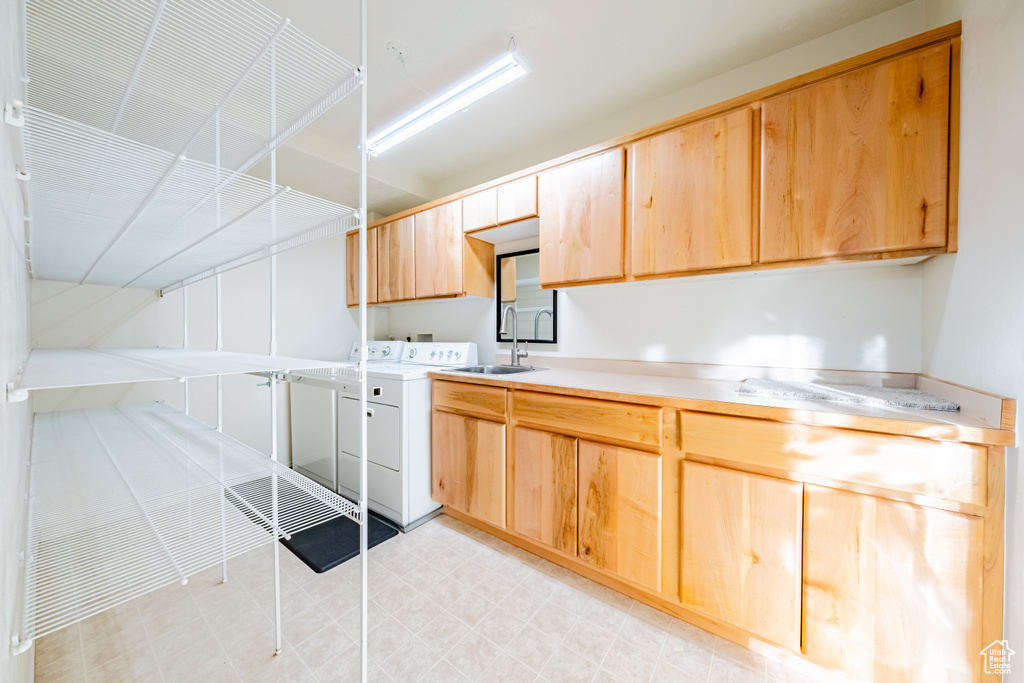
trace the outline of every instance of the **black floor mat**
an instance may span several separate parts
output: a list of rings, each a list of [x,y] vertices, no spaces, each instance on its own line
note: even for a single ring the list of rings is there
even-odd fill
[[[290,540],[281,539],[281,543],[315,572],[322,573],[337,566],[359,554],[359,525],[350,518],[339,516],[292,535]],[[397,535],[398,530],[386,519],[368,510],[369,528],[368,549]],[[301,507],[307,514],[311,505],[321,507],[320,514],[334,512],[328,505],[313,500],[312,496],[285,480],[279,479],[279,494],[282,499],[303,500]],[[270,477],[266,477],[243,483],[236,484],[232,487],[239,495],[249,500],[266,500],[271,483]],[[227,495],[228,500],[252,521],[270,531],[270,525],[232,495]],[[283,527],[288,528],[292,513],[290,505],[281,505],[280,520]],[[269,510],[263,510],[264,517],[269,517]]]
[[[347,517],[338,517],[293,535],[290,540],[281,539],[281,543],[315,572],[322,573],[337,566],[359,554],[359,525]],[[398,530],[381,517],[370,511],[368,515],[369,523],[368,548],[371,548],[397,535]]]

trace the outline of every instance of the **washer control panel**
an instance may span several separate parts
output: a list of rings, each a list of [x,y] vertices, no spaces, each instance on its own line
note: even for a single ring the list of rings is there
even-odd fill
[[[477,355],[476,344],[471,342],[407,342],[405,347],[401,362],[423,365],[454,367],[473,365],[477,363]]]
[[[368,341],[367,345],[368,361],[380,361],[399,362],[402,358],[407,343],[400,341]],[[354,341],[349,358],[353,361],[359,361],[359,341]]]

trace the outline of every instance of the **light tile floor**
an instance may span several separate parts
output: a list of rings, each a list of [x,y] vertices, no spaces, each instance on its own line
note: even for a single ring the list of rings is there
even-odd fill
[[[370,680],[389,682],[534,681],[631,683],[635,682],[792,683],[823,680],[823,673],[797,672],[608,589],[443,515],[369,551]],[[187,585],[163,588],[39,640],[35,649],[37,683],[144,681],[203,681],[346,682],[359,680],[359,564],[355,560],[323,574],[315,574],[285,549],[281,549],[283,654],[274,657],[272,549],[268,546],[229,561],[229,582],[221,585],[219,566],[192,577]]]

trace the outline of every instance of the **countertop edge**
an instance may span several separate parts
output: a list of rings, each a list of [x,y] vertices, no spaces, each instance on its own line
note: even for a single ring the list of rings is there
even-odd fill
[[[524,391],[535,391],[602,400],[610,400],[694,411],[857,430],[870,432],[963,442],[989,446],[1006,447],[1015,445],[1015,432],[1009,429],[936,423],[891,417],[877,417],[857,415],[841,411],[844,404],[830,403],[827,410],[815,410],[803,408],[761,405],[747,403],[636,393],[552,384],[546,384],[535,374],[532,379],[471,375],[440,371],[431,371],[428,376],[433,379],[492,386]],[[711,382],[720,380],[697,380]]]

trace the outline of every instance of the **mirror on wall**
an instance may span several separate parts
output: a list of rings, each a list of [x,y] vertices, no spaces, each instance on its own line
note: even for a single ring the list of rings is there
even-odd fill
[[[539,249],[497,255],[497,281],[496,285],[498,298],[496,331],[498,342],[512,342],[512,327],[510,323],[504,335],[500,333],[503,314],[508,307],[512,306],[516,312],[518,327],[518,340],[533,343],[557,343],[557,325],[556,290],[541,289],[539,278]]]

